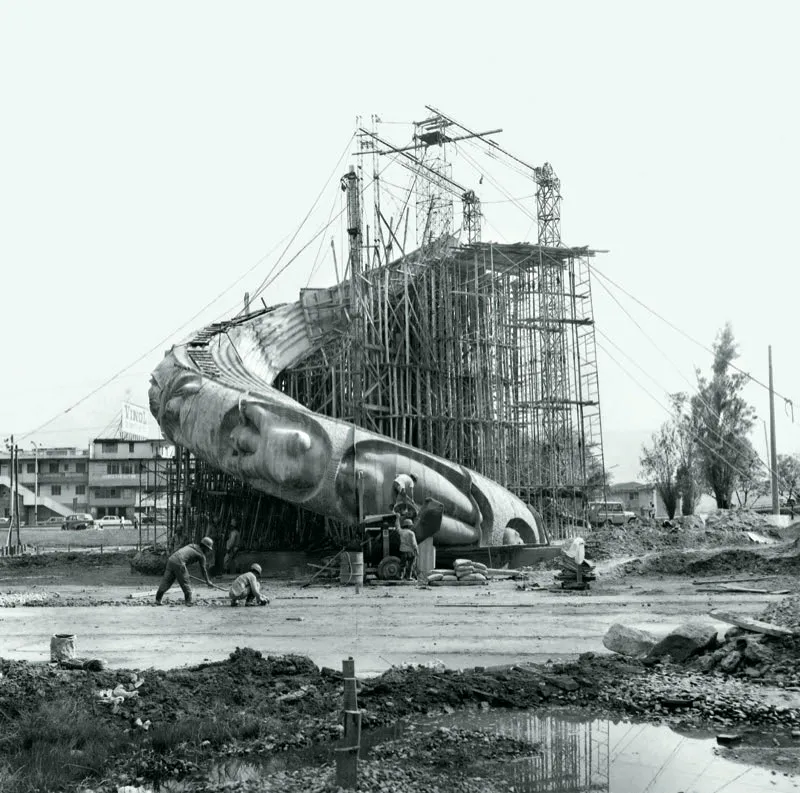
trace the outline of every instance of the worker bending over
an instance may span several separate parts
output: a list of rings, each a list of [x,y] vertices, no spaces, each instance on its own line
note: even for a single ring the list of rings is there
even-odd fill
[[[259,577],[262,571],[261,567],[257,564],[252,564],[249,571],[238,576],[232,584],[229,590],[230,605],[236,608],[240,599],[245,599],[245,606],[260,605],[267,605],[270,599],[262,597],[260,590],[260,584]]]
[[[399,549],[402,566],[401,571],[401,579],[411,579],[415,577],[418,552],[418,545],[415,533],[412,528],[413,522],[409,519],[405,519],[398,530],[400,539],[400,545]]]
[[[205,553],[213,550],[213,540],[208,537],[204,537],[199,544],[192,543],[183,547],[171,555],[168,560],[165,571],[156,593],[155,600],[156,605],[162,605],[162,599],[164,594],[176,580],[183,592],[186,606],[193,606],[191,585],[189,580],[188,565],[199,562],[206,584],[210,587],[214,586],[209,577],[206,557]]]

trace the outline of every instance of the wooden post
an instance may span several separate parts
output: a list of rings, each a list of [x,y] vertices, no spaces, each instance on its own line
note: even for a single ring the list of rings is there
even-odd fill
[[[335,749],[336,765],[336,783],[340,788],[351,789],[357,787],[358,773],[358,758],[360,746],[361,722],[361,713],[358,709],[356,683],[353,657],[342,661],[342,666],[344,689],[343,700],[344,704],[343,717],[344,732],[342,745]]]

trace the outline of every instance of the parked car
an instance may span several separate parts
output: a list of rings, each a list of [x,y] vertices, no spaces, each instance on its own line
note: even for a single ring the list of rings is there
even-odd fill
[[[45,522],[44,520],[44,525],[49,525],[60,524],[64,522],[64,517],[60,516],[49,517]]]
[[[637,518],[635,513],[624,509],[623,503],[618,501],[610,501],[606,502],[590,502],[588,506],[588,517],[591,524],[598,525],[604,525],[608,524],[619,525],[625,525],[634,522]]]
[[[84,530],[93,527],[94,523],[93,517],[87,513],[77,513],[66,516],[60,530]]]
[[[125,523],[120,516],[112,515],[108,515],[95,519],[94,524],[96,529],[101,530],[107,528],[124,528]]]

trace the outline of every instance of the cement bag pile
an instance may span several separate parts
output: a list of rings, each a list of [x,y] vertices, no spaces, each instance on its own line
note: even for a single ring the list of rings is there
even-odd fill
[[[484,564],[464,559],[455,559],[453,570],[443,569],[435,569],[428,575],[427,583],[434,585],[485,585],[489,581],[488,568]]]

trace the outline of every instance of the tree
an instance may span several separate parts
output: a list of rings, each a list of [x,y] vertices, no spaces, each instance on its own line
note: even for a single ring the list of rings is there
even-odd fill
[[[778,485],[780,494],[787,500],[791,499],[797,502],[800,491],[800,455],[795,454],[791,455],[778,455],[777,465]]]
[[[769,481],[764,479],[765,467],[752,445],[748,443],[749,451],[744,458],[737,479],[736,497],[740,507],[747,507],[749,502],[767,493],[769,488]]]
[[[746,374],[729,371],[731,363],[738,357],[738,351],[729,322],[718,334],[713,347],[714,358],[710,380],[697,371],[698,391],[691,399],[692,422],[696,432],[696,451],[703,480],[716,499],[718,508],[730,508],[732,495],[736,487],[740,473],[746,465],[752,448],[747,438],[755,420],[755,410],[741,397],[741,392],[749,378]]]
[[[679,493],[677,475],[680,459],[679,440],[674,421],[664,422],[658,431],[651,436],[651,445],[642,447],[640,462],[643,477],[655,486],[665,505],[669,519],[673,519],[678,505]]]
[[[691,410],[691,404],[688,395],[682,392],[671,395],[671,400],[673,408],[673,421],[676,433],[677,449],[679,460],[676,473],[676,481],[681,500],[681,511],[683,515],[693,515],[700,492],[698,485],[701,476],[697,452],[695,418]]]

